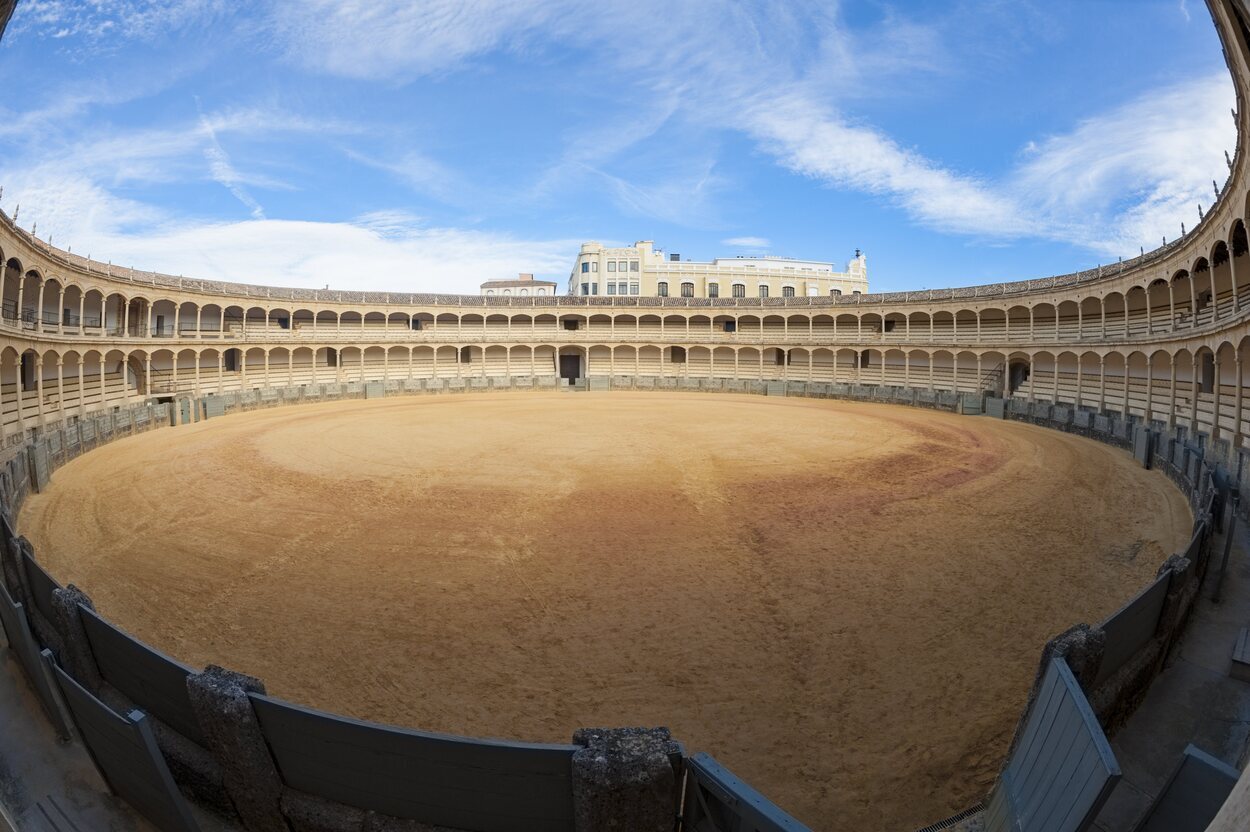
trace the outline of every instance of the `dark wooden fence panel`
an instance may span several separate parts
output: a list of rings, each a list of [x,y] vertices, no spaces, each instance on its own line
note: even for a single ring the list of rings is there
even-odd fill
[[[0,581],[0,618],[9,646],[26,675],[59,737],[69,739],[70,731],[53,693],[52,684],[41,657],[39,648],[30,629],[22,604],[15,602]]]
[[[990,797],[985,816],[986,832],[1080,832],[1088,828],[1121,774],[1105,736],[1080,687],[1062,658],[1056,658],[1050,663],[1014,751]]]
[[[289,787],[356,807],[432,825],[484,832],[559,832],[572,829],[572,757],[578,746],[511,743],[463,738],[382,726],[313,711],[265,696],[250,696],[282,777]]]
[[[206,742],[190,703],[185,680],[193,670],[142,643],[110,624],[88,608],[80,608],[83,624],[97,665],[104,680],[121,692],[141,708],[149,712],[184,736],[203,746]]]
[[[705,753],[698,753],[688,759],[682,825],[684,832],[810,832],[808,828],[784,812]]]
[[[198,832],[199,828],[181,794],[178,790],[158,749],[145,715],[137,709],[126,716],[117,714],[93,696],[56,665],[49,651],[43,654],[56,680],[79,733],[94,763],[111,790],[164,832]]]
[[[1159,577],[1101,625],[1106,635],[1105,651],[1096,684],[1101,683],[1117,670],[1154,637],[1171,578],[1169,570]]]
[[[55,589],[59,588],[59,584],[45,571],[29,553],[23,552],[23,564],[33,605],[48,622],[56,621],[52,606],[52,596]]]
[[[1190,744],[1186,749],[1179,764],[1171,775],[1167,784],[1133,832],[1203,832],[1218,813],[1238,780],[1239,771]]]

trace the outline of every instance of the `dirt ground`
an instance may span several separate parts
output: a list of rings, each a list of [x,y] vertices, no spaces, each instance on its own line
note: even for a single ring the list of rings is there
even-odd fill
[[[1148,582],[1166,556],[1184,545],[1191,521],[1185,501],[1162,475],[1137,468],[1127,453],[1037,427],[884,405],[705,394],[625,393],[507,393],[308,405],[255,412],[129,438],[88,454],[56,472],[51,490],[28,500],[19,525],[56,578],[84,587],[108,619],[195,667],[214,662],[262,677],[274,695],[356,717],[466,735],[566,742],[578,726],[667,725],[693,751],[707,751],[799,819],[817,829],[909,830],[942,819],[982,798],[1008,745],[1046,638],[1073,623],[1102,620]]]

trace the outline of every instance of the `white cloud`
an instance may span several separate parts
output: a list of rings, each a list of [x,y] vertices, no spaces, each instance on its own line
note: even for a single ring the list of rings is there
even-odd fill
[[[512,277],[519,271],[563,275],[576,253],[578,240],[527,240],[505,233],[437,226],[402,212],[373,212],[344,222],[308,222],[258,218],[236,222],[210,222],[176,215],[141,202],[117,196],[99,181],[108,178],[109,154],[127,149],[131,156],[118,160],[126,176],[172,176],[175,169],[194,176],[194,166],[184,162],[195,159],[207,133],[197,130],[186,133],[154,131],[126,142],[110,137],[31,168],[7,170],[5,208],[11,213],[17,203],[24,203],[18,222],[27,229],[37,222],[40,237],[77,253],[126,266],[194,277],[281,286],[411,292],[475,292],[483,279]],[[242,123],[233,119],[208,117],[215,125]]]
[[[544,175],[540,191],[571,174],[592,169],[608,182],[618,200],[634,212],[692,224],[676,186],[634,183],[609,168],[612,158],[653,133],[679,110],[688,121],[747,133],[783,167],[836,188],[857,190],[890,199],[924,227],[996,241],[1034,237],[1075,243],[1101,253],[1128,253],[1177,233],[1183,217],[1196,221],[1196,205],[1215,179],[1223,180],[1222,150],[1233,147],[1236,135],[1224,114],[1234,100],[1226,74],[1152,94],[1077,125],[1068,135],[1039,140],[1014,169],[993,178],[946,165],[849,116],[839,105],[886,81],[943,71],[949,59],[940,30],[890,17],[874,32],[852,36],[838,19],[838,3],[764,1],[749,5],[710,0],[675,5],[649,0],[597,4],[593,7],[531,0],[461,3],[439,0],[417,9],[403,0],[316,1],[279,7],[276,28],[286,40],[288,52],[309,67],[333,74],[400,81],[465,65],[469,58],[493,50],[561,46],[573,39],[619,75],[633,78],[658,102],[656,118],[643,106],[638,128],[604,132],[591,129],[575,136],[562,161]],[[700,201],[702,220],[716,215],[707,187],[719,183],[688,174],[685,184]]]
[[[1127,255],[1179,235],[1181,221],[1191,228],[1198,222],[1197,205],[1210,206],[1214,199],[1213,179],[1222,183],[1228,174],[1223,151],[1235,145],[1235,128],[1228,112],[1234,98],[1229,75],[1220,73],[1160,90],[1084,121],[1067,134],[1047,138],[1026,151],[1023,160],[1004,186],[1035,220],[1044,236],[1070,241],[1110,255]]]
[[[721,240],[722,244],[730,247],[754,249],[766,249],[770,247],[770,240],[764,237],[752,236],[743,236]]]
[[[200,119],[200,127],[207,137],[208,143],[204,150],[205,157],[209,163],[212,179],[228,189],[237,200],[250,210],[253,219],[265,220],[264,209],[251,194],[244,184],[242,178],[233,166],[227,153],[221,145],[212,123],[201,112]]]
[[[118,48],[121,41],[134,39],[147,40],[162,37],[228,11],[230,5],[224,0],[24,0],[18,3],[12,22],[14,33],[56,39],[78,37],[97,45]]]
[[[578,242],[563,240],[528,241],[505,234],[452,228],[429,227],[399,212],[365,215],[350,222],[324,222],[253,220],[233,223],[165,225],[138,233],[117,233],[101,229],[88,233],[86,247],[110,252],[114,262],[143,264],[143,268],[204,278],[277,286],[409,292],[476,293],[481,282],[488,279],[514,277],[518,271],[563,275],[576,254]]]
[[[450,68],[477,54],[509,44],[510,40],[553,23],[572,10],[570,3],[541,0],[428,0],[418,3],[396,0],[303,0],[297,3],[278,3],[273,7],[271,24],[292,62],[344,77],[378,80],[413,77]]]

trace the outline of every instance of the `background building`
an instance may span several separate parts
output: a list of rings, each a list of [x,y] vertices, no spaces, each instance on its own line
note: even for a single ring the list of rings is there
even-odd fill
[[[491,295],[508,296],[555,295],[557,290],[557,284],[553,281],[535,280],[533,274],[525,273],[520,273],[516,280],[489,280],[480,284],[480,295]]]
[[[868,291],[865,256],[858,250],[844,272],[836,271],[832,263],[772,256],[717,258],[710,262],[682,260],[676,252],[667,256],[650,241],[640,241],[630,247],[607,248],[593,241],[582,244],[570,276],[568,291],[569,295],[630,295],[686,297],[815,297],[860,294]]]

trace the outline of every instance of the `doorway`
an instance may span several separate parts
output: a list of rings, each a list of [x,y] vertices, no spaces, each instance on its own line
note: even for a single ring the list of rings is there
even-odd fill
[[[580,366],[581,360],[579,355],[573,354],[565,354],[559,356],[559,369],[560,377],[567,380],[568,384],[573,385],[580,376]]]

